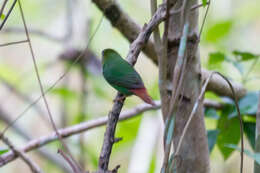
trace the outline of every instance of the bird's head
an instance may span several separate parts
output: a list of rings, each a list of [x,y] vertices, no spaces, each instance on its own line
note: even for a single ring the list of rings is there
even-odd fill
[[[115,50],[111,49],[104,49],[102,52],[102,63],[103,65],[105,61],[114,57],[115,57],[115,54],[117,57],[118,54]]]

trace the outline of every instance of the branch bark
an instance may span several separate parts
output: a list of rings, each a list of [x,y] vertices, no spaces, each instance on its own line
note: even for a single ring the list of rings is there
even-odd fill
[[[162,98],[167,100],[173,96],[176,98],[174,102],[169,102],[175,106],[169,105],[173,107],[173,111],[171,115],[175,117],[175,123],[173,136],[174,150],[178,152],[176,167],[176,172],[185,173],[209,173],[209,155],[206,131],[204,121],[203,106],[201,101],[197,106],[197,110],[190,122],[184,139],[182,136],[186,122],[189,121],[193,107],[201,91],[202,83],[201,73],[200,58],[198,47],[199,38],[198,29],[198,11],[189,11],[193,6],[198,4],[197,0],[185,1],[187,0],[177,0],[177,4],[173,8],[173,10],[177,10],[183,8],[181,13],[177,13],[170,16],[169,22],[168,49],[168,65],[167,70],[169,83],[172,83],[174,88],[167,98]],[[185,53],[183,53],[182,59],[179,59],[180,55],[178,54],[181,50],[180,43],[184,30],[187,25],[189,26]],[[184,62],[180,70],[180,62]],[[178,145],[180,141],[182,141],[182,146]],[[175,0],[171,0],[172,4]]]
[[[103,173],[104,171],[108,171],[108,168],[109,160],[112,149],[113,144],[116,140],[114,136],[117,123],[125,98],[123,100],[121,99],[123,95],[119,93],[118,93],[115,99],[116,100],[111,111],[108,116],[109,118],[106,130],[103,144],[99,160],[99,164],[98,173]],[[153,30],[163,21],[162,12],[164,10],[165,6],[161,6],[153,16],[147,25],[146,23],[133,43],[131,43],[129,52],[126,59],[132,66],[136,63],[138,56],[143,48],[144,48]],[[121,100],[123,101],[118,101]]]

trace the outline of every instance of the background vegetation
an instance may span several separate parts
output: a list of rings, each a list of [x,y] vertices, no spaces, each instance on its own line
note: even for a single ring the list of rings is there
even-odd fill
[[[89,60],[84,63],[74,65],[64,79],[48,93],[47,98],[55,121],[58,127],[66,127],[107,115],[112,106],[112,101],[116,91],[107,84],[101,75],[100,64],[101,51],[106,48],[114,48],[125,58],[129,49],[129,42],[121,35],[117,29],[112,27],[109,21],[103,17],[99,9],[91,1],[73,0],[53,1],[49,0],[39,1],[27,0],[22,2],[27,24],[31,32],[31,39],[44,88],[49,88],[71,65],[71,60],[66,59],[69,55],[85,49],[101,20],[101,24],[89,45]],[[260,75],[259,51],[260,39],[259,1],[255,0],[246,1],[238,0],[220,0],[211,2],[210,9],[201,38],[200,50],[202,66],[207,69],[219,71],[233,81],[243,84],[248,93],[238,102],[243,115],[244,131],[246,138],[245,147],[250,153],[254,150],[255,142],[255,127]],[[159,110],[146,112],[132,119],[120,122],[115,135],[124,139],[115,145],[112,154],[111,167],[115,167],[119,162],[121,166],[119,172],[151,173],[160,171],[163,155],[162,137],[163,131],[163,123]],[[29,49],[28,44],[17,44],[0,47],[0,114],[1,118],[0,125],[2,131],[8,123],[3,119],[6,117],[13,120],[23,112],[27,106],[41,95]],[[211,173],[221,172],[226,173],[238,172],[239,154],[236,146],[240,143],[239,122],[233,101],[226,97],[220,97],[211,92],[207,92],[205,98],[221,103],[221,108],[216,109],[210,108],[205,108],[205,119],[209,142]],[[24,134],[31,139],[50,134],[52,130],[42,99],[36,105],[32,107],[6,132],[6,136],[17,146],[24,146],[28,141]],[[99,127],[65,139],[76,158],[82,161],[87,170],[95,170],[97,166],[105,129],[104,127]],[[142,77],[147,88],[154,100],[159,100],[158,77],[158,71],[154,63],[142,53],[135,67]],[[26,39],[18,6],[16,5],[4,27],[0,32],[0,44]],[[125,0],[117,3],[142,26],[150,17],[150,1]],[[56,164],[40,156],[35,150],[28,154],[46,172],[60,172],[64,171]],[[18,159],[0,168],[1,172],[11,173],[19,171],[24,172],[29,172],[28,166]],[[143,102],[136,97],[128,97],[123,110],[128,110]],[[250,157],[245,157],[245,172],[253,172],[253,159],[258,159],[252,153]],[[54,154],[60,146],[56,141],[43,147]],[[0,148],[3,153],[8,147],[0,142]],[[201,6],[200,10],[201,20],[205,12],[205,8]],[[11,7],[11,1],[6,6]],[[56,157],[63,159],[57,153]]]

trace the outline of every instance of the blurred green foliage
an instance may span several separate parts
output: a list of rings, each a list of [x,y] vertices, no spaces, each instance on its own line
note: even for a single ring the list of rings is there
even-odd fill
[[[8,149],[0,149],[0,155],[4,155],[3,154],[8,152],[10,150]]]
[[[210,42],[211,43],[215,43],[222,40],[224,37],[228,36],[228,35],[231,31],[233,25],[233,21],[231,20],[227,20],[225,21],[220,21],[216,23],[207,29],[205,33],[206,33],[205,36],[206,41]]]

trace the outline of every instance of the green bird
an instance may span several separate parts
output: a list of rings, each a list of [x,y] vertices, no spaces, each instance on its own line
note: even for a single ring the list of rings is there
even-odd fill
[[[148,94],[143,82],[140,76],[132,66],[118,54],[115,50],[111,49],[106,49],[102,51],[102,55],[103,75],[104,77],[109,84],[118,91],[126,96],[135,95],[139,97],[145,102],[152,105],[156,105],[152,99]]]

